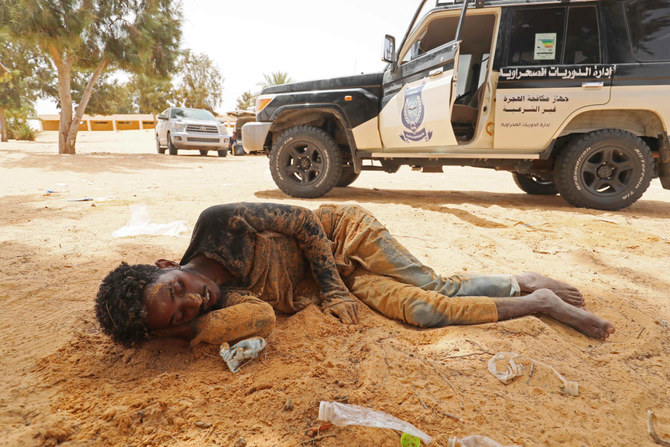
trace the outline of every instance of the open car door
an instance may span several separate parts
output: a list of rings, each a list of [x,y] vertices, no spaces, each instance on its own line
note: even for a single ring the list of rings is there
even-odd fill
[[[399,63],[395,70],[387,70],[383,79],[383,93],[381,111],[379,118],[380,133],[384,150],[396,152],[413,152],[425,148],[441,146],[452,146],[458,144],[451,123],[451,111],[455,98],[460,41],[451,41],[406,61]]]

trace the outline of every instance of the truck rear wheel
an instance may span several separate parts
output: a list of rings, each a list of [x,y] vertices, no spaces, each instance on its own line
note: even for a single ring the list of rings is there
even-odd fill
[[[336,184],[337,187],[346,187],[351,184],[359,177],[360,173],[356,174],[354,170],[353,166],[344,166],[341,173],[340,177]]]
[[[556,195],[558,192],[553,182],[551,181],[546,181],[538,177],[531,175],[525,175],[517,173],[513,173],[513,178],[516,185],[525,192],[532,195]]]
[[[310,126],[298,126],[285,131],[274,144],[270,156],[270,171],[275,182],[282,191],[290,196],[302,198],[313,198],[323,196],[334,188],[341,176],[342,168],[342,153],[333,138],[323,130]]]
[[[628,132],[620,130],[608,129],[589,133],[575,140],[558,155],[554,170],[554,180],[557,188],[563,198],[574,206],[613,211],[627,207],[639,199],[649,186],[653,175],[653,158],[650,148],[643,140]]]

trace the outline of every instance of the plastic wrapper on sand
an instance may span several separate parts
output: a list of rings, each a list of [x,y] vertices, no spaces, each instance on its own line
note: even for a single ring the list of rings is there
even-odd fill
[[[356,425],[397,430],[419,438],[426,444],[432,443],[432,438],[411,424],[386,413],[355,405],[345,404],[335,402],[321,401],[319,409],[319,420],[329,422],[337,426]]]
[[[117,238],[143,235],[172,236],[180,237],[182,233],[187,231],[187,228],[182,221],[175,221],[170,223],[160,224],[150,222],[150,217],[145,204],[138,205],[130,205],[130,218],[127,224],[123,227],[117,230],[112,233],[113,237]]]

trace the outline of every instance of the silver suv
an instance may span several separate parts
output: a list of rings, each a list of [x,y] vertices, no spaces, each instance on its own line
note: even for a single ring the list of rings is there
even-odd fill
[[[164,154],[167,148],[170,155],[176,155],[179,149],[199,150],[201,155],[206,156],[209,150],[216,150],[221,158],[226,156],[229,139],[228,133],[223,124],[219,122],[213,114],[203,109],[179,108],[167,108],[158,118],[158,123],[156,127],[156,144],[158,153]]]

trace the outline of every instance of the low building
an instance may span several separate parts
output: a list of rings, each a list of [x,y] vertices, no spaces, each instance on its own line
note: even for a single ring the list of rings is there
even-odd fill
[[[156,121],[153,115],[149,114],[126,114],[104,115],[85,115],[83,117],[79,127],[79,131],[111,131],[134,130],[153,129],[156,125]],[[50,114],[48,115],[37,115],[43,131],[57,131],[59,127],[60,114]]]

